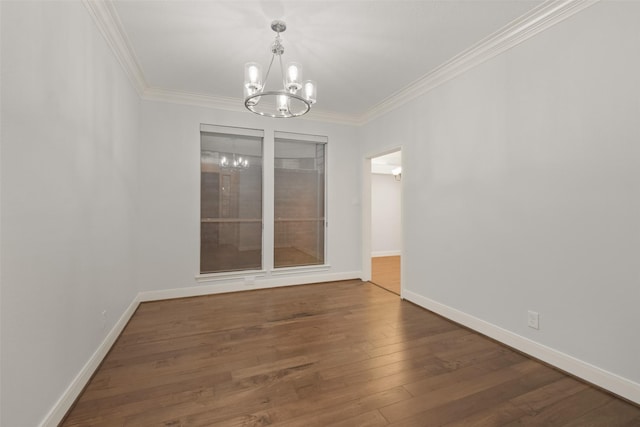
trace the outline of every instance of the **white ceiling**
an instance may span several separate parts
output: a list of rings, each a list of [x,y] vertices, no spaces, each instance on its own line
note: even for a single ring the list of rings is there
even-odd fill
[[[318,86],[318,100],[315,109],[337,114],[360,115],[417,80],[435,68],[542,3],[538,0],[414,0],[379,1],[375,0],[342,1],[330,0],[258,1],[112,0],[115,13],[148,87],[212,97],[235,98],[241,103],[244,62],[255,61],[261,63],[266,71],[271,55],[269,48],[275,35],[269,24],[274,19],[285,19],[288,28],[282,35],[285,47],[283,62],[296,61],[304,65],[304,79],[316,79]]]

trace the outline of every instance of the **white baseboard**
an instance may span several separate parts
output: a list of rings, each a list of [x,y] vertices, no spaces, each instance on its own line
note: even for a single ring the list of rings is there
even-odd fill
[[[53,427],[58,425],[88,382],[134,313],[140,302],[260,289],[333,281],[357,279],[361,277],[362,271],[313,275],[295,275],[273,278],[257,281],[255,285],[249,286],[243,282],[218,283],[209,285],[163,290],[139,292],[99,346],[40,424],[40,427]],[[470,328],[525,353],[634,402],[640,404],[640,385],[634,382],[548,347],[448,306],[437,302],[405,289],[402,293],[402,298]]]
[[[402,255],[400,250],[395,250],[393,251],[375,251],[371,253],[371,257],[379,257],[394,256],[398,256]]]
[[[84,388],[130,319],[141,302],[232,292],[323,282],[343,280],[359,279],[362,274],[360,271],[312,275],[307,271],[292,271],[290,275],[256,281],[254,285],[245,284],[244,279],[234,278],[235,282],[219,283],[209,285],[153,291],[145,291],[138,293],[99,346],[39,425],[39,427],[54,427],[58,425]]]
[[[359,279],[363,273],[359,271],[339,273],[317,274],[308,274],[308,272],[302,271],[298,272],[291,272],[291,275],[266,278],[256,278],[254,284],[246,284],[243,277],[235,278],[228,282],[162,290],[150,291],[144,291],[139,293],[138,297],[141,302],[176,298],[180,298],[223,293],[262,289],[286,286],[301,285],[314,283],[344,280]]]
[[[407,300],[476,331],[571,374],[631,401],[640,404],[640,384],[632,381],[544,345],[453,308],[407,290],[403,290],[402,297]]]
[[[54,427],[58,425],[66,414],[91,378],[94,373],[103,360],[118,337],[137,308],[140,302],[137,295],[106,336],[102,342],[70,384],[40,424],[40,427]]]

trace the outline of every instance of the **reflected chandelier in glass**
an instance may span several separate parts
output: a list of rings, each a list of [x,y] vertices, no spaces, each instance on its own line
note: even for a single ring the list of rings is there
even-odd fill
[[[259,63],[251,62],[245,64],[244,77],[244,103],[246,108],[254,113],[264,116],[276,118],[285,118],[302,116],[307,113],[316,101],[317,86],[313,80],[302,81],[302,66],[298,63],[292,62],[287,64],[286,69],[282,63],[282,55],[285,51],[279,34],[286,30],[286,22],[276,20],[271,23],[271,29],[277,33],[275,40],[271,46],[272,58],[263,81],[262,76],[262,71]],[[283,88],[278,90],[266,90],[266,84],[276,56],[280,66]]]

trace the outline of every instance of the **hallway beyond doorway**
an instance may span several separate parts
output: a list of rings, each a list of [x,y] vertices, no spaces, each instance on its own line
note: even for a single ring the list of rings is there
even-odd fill
[[[386,256],[382,257],[373,257],[371,261],[372,263],[372,271],[371,282],[395,294],[400,295],[400,284],[401,280],[400,269],[401,256]]]

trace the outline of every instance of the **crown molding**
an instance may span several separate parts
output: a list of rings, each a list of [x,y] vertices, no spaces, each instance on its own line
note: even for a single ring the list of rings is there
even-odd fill
[[[165,89],[157,87],[147,87],[141,95],[141,98],[145,100],[171,103],[232,111],[239,112],[247,112],[241,98],[225,97],[215,96],[183,91]],[[348,115],[314,109],[305,115],[300,117],[300,119],[317,121],[356,126],[362,122],[359,116]]]
[[[229,111],[246,112],[241,98],[223,97],[162,88],[149,86],[144,75],[139,61],[123,27],[112,0],[81,0],[89,13],[141,98],[145,100],[172,103],[218,109]],[[328,111],[314,110],[306,115],[301,119],[357,126],[361,124],[362,120],[361,116],[347,115]]]
[[[121,22],[111,0],[82,0],[83,3],[99,29],[107,43],[115,55],[139,95],[143,94],[148,85],[141,67],[130,42],[124,30]]]
[[[478,65],[516,46],[526,40],[598,2],[600,0],[548,0],[505,26],[501,29],[462,52],[404,88],[388,97],[371,108],[360,117],[359,124],[364,124],[426,93]]]
[[[203,94],[183,91],[173,90],[156,87],[147,87],[141,95],[142,99],[146,100],[172,103],[225,110],[239,112],[246,111],[243,107],[242,99],[238,98],[213,96]]]
[[[598,2],[600,0],[548,0],[540,5],[436,68],[402,89],[391,95],[362,114],[346,114],[327,111],[313,110],[302,118],[304,119],[359,126],[391,111],[509,49]],[[245,112],[241,98],[222,97],[153,87],[148,85],[138,59],[124,31],[120,20],[111,0],[82,0],[90,14],[142,99],[219,109],[230,111]]]
[[[360,126],[362,123],[362,119],[360,115],[355,115],[343,113],[339,113],[328,111],[313,109],[308,113],[300,118],[306,119],[337,124],[340,124],[354,126]]]

